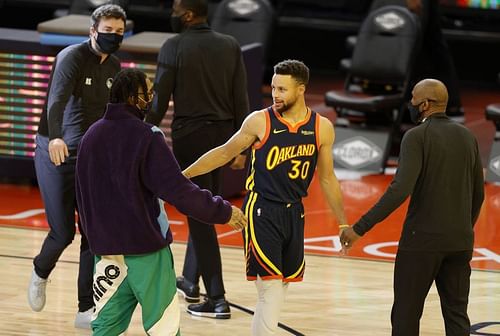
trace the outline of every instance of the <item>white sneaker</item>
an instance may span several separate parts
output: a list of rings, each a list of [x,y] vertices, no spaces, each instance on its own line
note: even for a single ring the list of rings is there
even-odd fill
[[[94,312],[94,307],[93,307],[88,310],[83,312],[77,312],[74,324],[75,328],[90,329],[91,329],[91,324],[92,316]]]
[[[30,306],[32,310],[37,312],[41,311],[44,307],[46,302],[46,287],[48,280],[40,277],[36,274],[35,270],[33,270],[28,290],[28,301]]]

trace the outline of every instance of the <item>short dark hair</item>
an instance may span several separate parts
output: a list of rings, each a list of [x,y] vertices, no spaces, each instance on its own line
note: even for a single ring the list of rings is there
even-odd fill
[[[135,102],[138,101],[138,96],[139,88],[142,88],[142,92],[144,93],[148,92],[146,80],[147,77],[145,73],[137,69],[130,68],[128,69],[124,69],[117,73],[113,80],[112,86],[110,92],[110,103],[128,103],[129,97],[133,97]]]
[[[188,10],[192,11],[195,16],[198,17],[207,17],[208,13],[208,4],[207,0],[180,0],[179,4],[185,9]]]
[[[303,62],[296,60],[288,59],[277,63],[274,67],[274,73],[281,75],[290,75],[300,84],[307,85],[309,80],[309,69]]]
[[[102,18],[109,18],[122,19],[126,27],[126,14],[122,7],[118,5],[114,4],[106,4],[96,8],[91,15],[91,21],[93,28],[97,28]]]

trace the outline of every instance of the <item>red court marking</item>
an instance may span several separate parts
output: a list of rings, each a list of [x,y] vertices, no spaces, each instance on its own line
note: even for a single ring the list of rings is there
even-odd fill
[[[306,220],[305,238],[306,254],[339,255],[338,248],[338,230],[336,221],[322,195],[319,184],[315,178],[311,184],[309,196],[304,200]],[[500,186],[488,184],[485,187],[486,195],[482,210],[475,229],[475,251],[472,267],[476,269],[500,271],[500,235],[497,223],[500,216]],[[0,184],[0,225],[7,226],[41,229],[48,229],[44,213],[39,214],[27,213],[31,210],[44,209],[37,187]],[[402,206],[358,241],[348,254],[352,257],[379,260],[393,260],[408,202],[405,202]],[[391,176],[374,175],[364,177],[359,180],[342,181],[341,185],[344,198],[345,209],[348,221],[352,224],[375,203],[386,189],[392,178]],[[185,217],[174,208],[167,204],[167,211],[176,242],[186,242],[188,230]],[[242,247],[242,237],[240,232],[231,232],[231,228],[223,225],[216,225],[220,245]],[[237,206],[241,206],[243,199],[238,198],[230,200]],[[21,218],[9,219],[4,217],[15,215]],[[242,263],[244,258],[242,250]]]

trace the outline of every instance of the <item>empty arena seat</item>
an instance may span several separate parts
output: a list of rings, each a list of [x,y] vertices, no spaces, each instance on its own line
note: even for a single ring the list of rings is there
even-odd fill
[[[224,0],[217,6],[210,24],[215,31],[233,36],[239,43],[242,46],[254,43],[258,43],[262,44],[264,57],[265,57],[271,34],[274,23],[274,12],[273,8],[268,0]]]
[[[374,0],[371,4],[368,13],[370,13],[377,9],[382,7],[391,5],[400,6],[406,7],[406,0]],[[357,41],[357,36],[351,35],[346,38],[346,50],[352,51]],[[343,58],[340,62],[340,69],[347,72],[350,67],[351,63],[351,58]]]
[[[408,93],[411,71],[420,47],[420,24],[417,16],[404,7],[391,5],[382,7],[371,12],[363,22],[359,31],[352,58],[352,62],[348,70],[343,90],[328,91],[325,95],[325,101],[326,105],[334,108],[338,117],[337,125],[357,126],[356,131],[344,135],[349,137],[356,136],[364,129],[369,130],[367,141],[374,137],[378,139],[379,135],[372,135],[373,132],[384,135],[382,147],[377,150],[377,161],[372,157],[370,169],[382,170],[388,157],[391,141],[395,133],[400,131],[400,126],[405,106],[405,98]],[[355,169],[366,167],[362,165],[350,166],[337,159],[338,164],[346,168]],[[337,131],[337,135],[342,135],[343,131]],[[369,128],[376,125],[376,131]]]
[[[500,103],[496,104],[491,104],[486,107],[485,111],[486,119],[492,121],[495,125],[497,134],[496,138],[500,136],[500,125]]]

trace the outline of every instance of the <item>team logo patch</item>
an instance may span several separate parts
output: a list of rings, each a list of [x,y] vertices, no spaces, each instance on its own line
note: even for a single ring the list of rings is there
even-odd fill
[[[111,89],[113,81],[113,80],[112,78],[108,78],[106,81],[106,85],[108,89]]]
[[[403,27],[405,24],[405,20],[399,15],[395,12],[391,11],[390,12],[384,13],[376,17],[375,20],[376,24],[385,30],[390,31]]]
[[[333,147],[333,153],[336,160],[343,165],[349,168],[356,169],[361,168],[379,160],[383,153],[382,149],[372,142],[364,137],[360,136],[356,136],[339,143]]]
[[[244,16],[252,13],[256,11],[260,8],[260,6],[256,1],[252,0],[235,0],[237,1],[232,1],[228,3],[228,8],[232,10],[234,12],[240,15]]]

